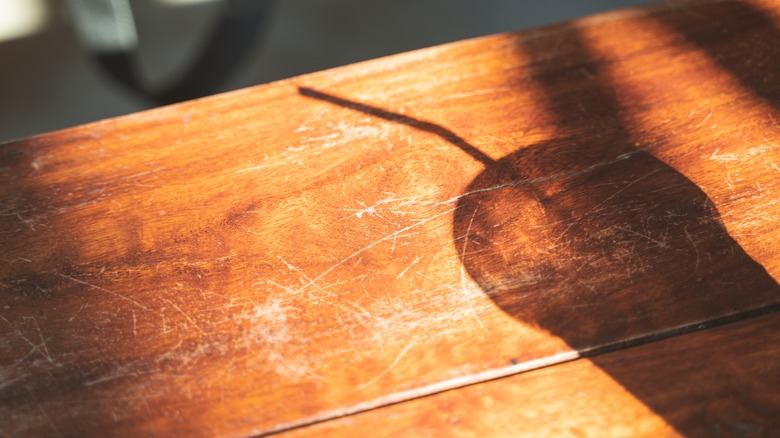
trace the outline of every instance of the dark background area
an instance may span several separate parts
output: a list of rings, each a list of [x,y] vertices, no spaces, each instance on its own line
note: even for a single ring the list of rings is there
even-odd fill
[[[646,3],[650,0],[559,0],[547,2],[520,0],[277,0],[274,5],[271,18],[257,38],[249,55],[220,90],[225,91],[263,83],[360,61],[473,37],[534,27],[613,9]],[[118,85],[96,68],[78,42],[63,0],[0,0],[0,141],[14,139],[151,108],[154,104]],[[132,4],[141,45],[140,66],[145,82],[152,88],[160,88],[184,71],[213,25],[222,5],[220,0],[133,0]]]

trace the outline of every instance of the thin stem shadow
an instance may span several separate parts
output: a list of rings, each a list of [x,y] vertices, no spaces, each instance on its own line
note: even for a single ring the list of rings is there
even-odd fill
[[[299,94],[311,98],[331,103],[335,105],[361,112],[372,116],[411,127],[418,130],[428,132],[438,136],[453,145],[459,148],[468,154],[474,159],[486,165],[496,163],[493,159],[450,130],[439,125],[393,112],[377,107],[349,100],[319,91],[304,87],[298,87]]]

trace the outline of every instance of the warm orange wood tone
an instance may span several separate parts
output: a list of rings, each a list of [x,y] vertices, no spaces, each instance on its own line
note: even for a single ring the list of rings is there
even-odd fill
[[[12,435],[167,435],[242,436],[279,431],[577,358],[761,314],[780,305],[780,139],[780,82],[773,77],[780,67],[780,6],[767,2],[699,1],[614,13],[533,31],[489,37],[418,51],[0,145],[0,431]],[[678,414],[634,382],[621,364],[595,360],[604,376],[671,425]]]
[[[409,436],[642,436],[774,436],[780,433],[780,323],[780,316],[775,314],[599,356],[591,361],[584,359],[439,394],[295,430],[282,436],[365,436],[386,437]]]

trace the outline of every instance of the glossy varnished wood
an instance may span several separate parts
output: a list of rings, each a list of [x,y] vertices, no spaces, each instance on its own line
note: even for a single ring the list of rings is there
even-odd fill
[[[609,14],[559,26],[462,42],[351,66],[0,145],[0,428],[9,435],[249,435],[286,429],[572,359],[579,356],[756,314],[779,303],[780,145],[777,25],[780,13],[773,2],[696,1]],[[595,363],[640,403],[656,403],[614,361]],[[674,413],[652,406],[661,421],[674,422]]]

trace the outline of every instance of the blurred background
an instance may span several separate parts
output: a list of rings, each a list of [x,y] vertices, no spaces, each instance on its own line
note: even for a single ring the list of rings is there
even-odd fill
[[[473,37],[539,26],[608,10],[646,3],[650,0],[558,0],[552,1],[498,0],[254,0],[268,3],[267,15],[260,29],[251,39],[243,59],[216,91],[227,91],[378,57]],[[158,104],[143,95],[124,87],[101,70],[77,37],[72,12],[65,0],[0,0],[0,142],[151,108]],[[186,73],[218,22],[226,0],[130,0],[138,38],[137,67],[146,89],[163,89]]]

